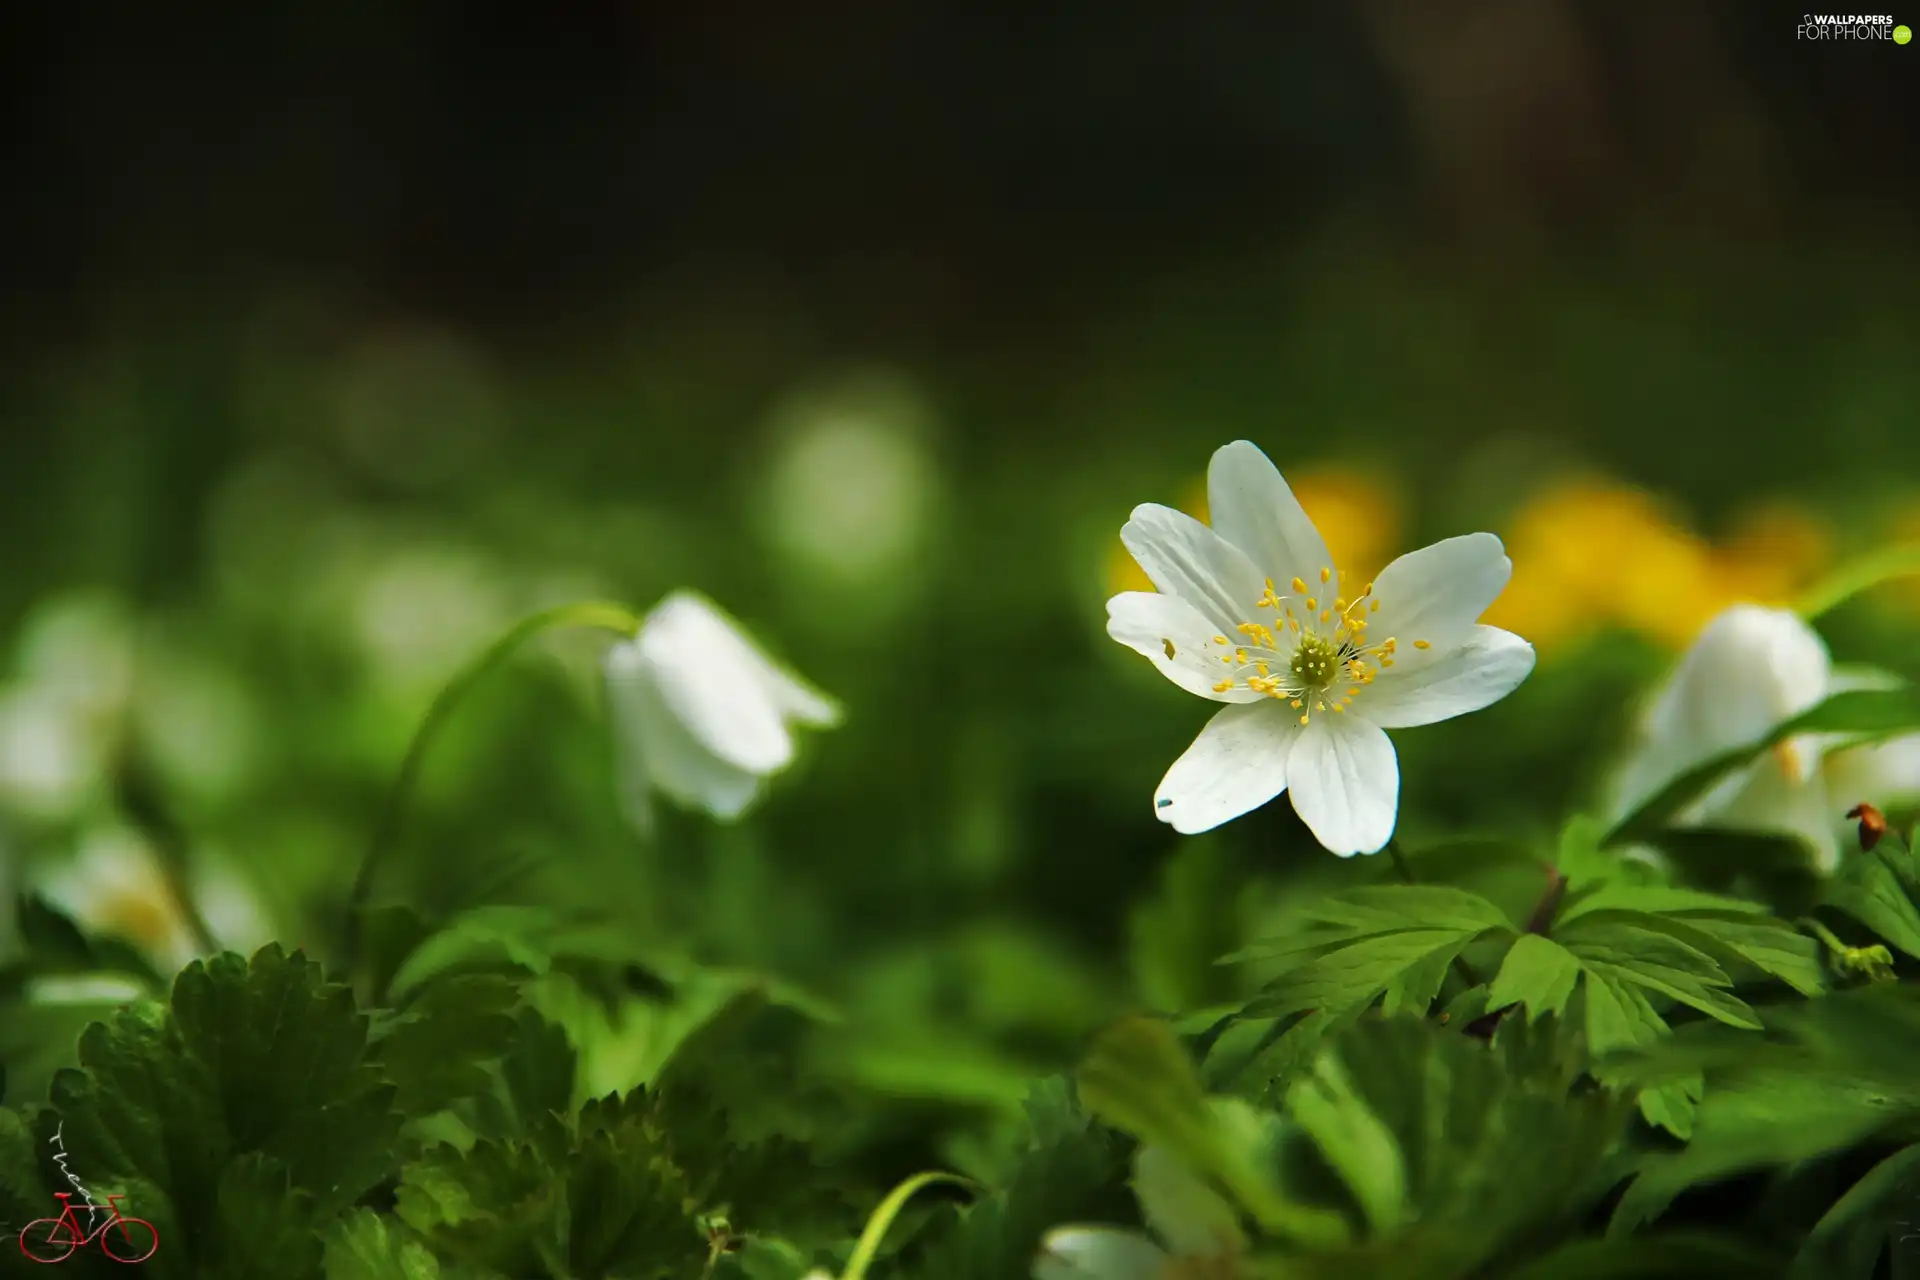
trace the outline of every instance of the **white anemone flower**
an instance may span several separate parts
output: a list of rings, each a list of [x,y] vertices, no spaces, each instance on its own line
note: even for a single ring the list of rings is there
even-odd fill
[[[94,935],[116,938],[137,945],[164,974],[173,974],[204,954],[188,915],[162,869],[155,851],[140,835],[127,828],[102,827],[87,834],[73,859],[43,877],[36,888],[50,903]],[[194,902],[218,946],[251,949],[273,938],[274,931],[267,913],[252,889],[230,871],[216,865],[196,873],[192,890]]]
[[[1614,816],[1624,816],[1681,774],[1714,757],[1760,739],[1779,723],[1810,709],[1838,691],[1900,683],[1880,673],[1834,668],[1826,644],[1806,622],[1790,611],[1742,603],[1712,618],[1649,704],[1615,786]],[[1809,734],[1789,738],[1749,765],[1731,773],[1675,817],[1674,825],[1768,832],[1798,837],[1812,849],[1818,870],[1829,872],[1839,863],[1844,810],[1863,800],[1886,806],[1920,797],[1920,734],[1857,747],[1845,735]]]
[[[1535,652],[1521,637],[1477,622],[1510,579],[1512,566],[1498,538],[1487,532],[1452,538],[1397,558],[1370,583],[1355,583],[1331,562],[1324,540],[1271,462],[1254,444],[1240,440],[1215,452],[1207,475],[1211,526],[1163,505],[1139,505],[1122,530],[1122,540],[1158,591],[1122,593],[1109,601],[1109,635],[1150,659],[1163,674],[1186,691],[1224,705],[1160,783],[1155,813],[1184,835],[1209,830],[1290,791],[1295,810],[1323,846],[1342,857],[1379,851],[1393,835],[1400,780],[1395,752],[1384,731],[1434,723],[1486,707],[1514,690],[1534,668]]]
[[[699,595],[681,590],[670,595],[647,615],[635,636],[612,647],[605,661],[609,700],[621,761],[624,796],[631,819],[644,831],[651,828],[650,791],[657,790],[682,805],[702,809],[725,822],[738,819],[759,795],[766,780],[786,768],[797,753],[792,725],[828,728],[838,723],[841,711],[831,699],[778,666],[753,643],[739,626]]]

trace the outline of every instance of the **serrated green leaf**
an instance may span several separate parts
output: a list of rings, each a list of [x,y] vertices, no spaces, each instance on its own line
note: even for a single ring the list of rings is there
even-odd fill
[[[1518,939],[1508,953],[1488,992],[1488,1005],[1498,1008],[1513,1004],[1523,1005],[1529,1022],[1545,1014],[1559,1014],[1565,1009],[1580,975],[1580,961],[1556,942],[1538,934],[1527,934]]]
[[[1556,917],[1556,930],[1589,913],[1626,911],[1652,915],[1675,913],[1714,912],[1724,914],[1766,916],[1766,910],[1762,905],[1739,898],[1684,888],[1653,884],[1637,885],[1614,882],[1601,886],[1590,892],[1570,897]]]
[[[531,1147],[481,1140],[465,1153],[446,1144],[432,1149],[405,1169],[397,1194],[396,1214],[407,1226],[426,1239],[440,1256],[511,1274],[551,1274],[564,1257],[563,1188],[555,1173]]]
[[[1828,883],[1822,904],[1854,919],[1891,946],[1911,957],[1920,958],[1920,913],[1908,891],[1902,886],[1901,875],[1890,855],[1878,849],[1872,853],[1846,859],[1838,872]]]
[[[1509,1054],[1415,1018],[1368,1019],[1348,1029],[1323,1052],[1342,1066],[1354,1100],[1376,1118],[1402,1155],[1406,1201],[1400,1231],[1340,1249],[1322,1251],[1298,1274],[1320,1276],[1462,1277],[1481,1273],[1509,1242],[1541,1231],[1561,1218],[1575,1218],[1602,1190],[1595,1176],[1620,1127],[1622,1107],[1604,1093],[1570,1097],[1553,1077],[1539,1073],[1509,1074]]]
[[[507,1013],[520,998],[515,986],[503,978],[489,975],[463,975],[425,984],[371,1048],[371,1055],[398,1090],[395,1104],[412,1117],[442,1110],[456,1101],[478,1095],[491,1087],[494,1078],[484,1065],[502,1055],[513,1044],[517,1023]]]
[[[268,1275],[295,1280],[320,1280],[323,1251],[314,1229],[316,1214],[312,1198],[295,1183],[285,1163],[251,1152],[225,1167],[215,1190],[208,1230],[195,1243],[198,1261],[193,1274],[206,1280],[251,1280]],[[161,1233],[159,1250],[143,1269],[168,1254],[171,1242]]]
[[[362,1208],[333,1224],[324,1236],[324,1271],[326,1280],[440,1280],[439,1262],[422,1243],[408,1237],[398,1223]]]
[[[1288,1202],[1267,1172],[1250,1164],[1243,1149],[1225,1139],[1194,1065],[1168,1027],[1155,1020],[1137,1017],[1122,1020],[1097,1037],[1076,1077],[1080,1099],[1092,1114],[1146,1142],[1161,1146],[1198,1173],[1216,1178],[1268,1231],[1306,1240],[1339,1239],[1345,1232],[1337,1217]]]
[[[1650,1155],[1622,1198],[1609,1225],[1609,1233],[1629,1232],[1658,1217],[1682,1190],[1754,1169],[1786,1165],[1840,1151],[1884,1129],[1901,1115],[1888,1093],[1874,1084],[1803,1072],[1768,1059],[1763,1067],[1724,1078],[1716,1076],[1700,1102],[1689,1144],[1679,1152]]]
[[[1589,1052],[1596,1058],[1628,1048],[1656,1043],[1667,1036],[1670,1030],[1636,985],[1607,974],[1588,971],[1580,987]],[[1640,1088],[1637,1105],[1647,1122],[1685,1140],[1691,1133],[1695,1108],[1704,1086],[1698,1072]],[[1596,1065],[1595,1076],[1606,1083],[1615,1083],[1617,1078],[1604,1066]]]
[[[1733,1026],[1759,1031],[1761,1023],[1745,1003],[1728,993],[1731,981],[1709,954],[1656,927],[1648,927],[1644,916],[1633,912],[1613,911],[1590,913],[1558,931],[1556,938],[1590,974],[1647,987]]]
[[[1444,929],[1406,929],[1365,937],[1316,957],[1268,982],[1260,995],[1247,1003],[1245,1013],[1252,1017],[1281,1017],[1308,1010],[1369,1004],[1416,967],[1430,965],[1435,957],[1444,955],[1447,961],[1470,941],[1472,936]]]
[[[1764,915],[1726,915],[1710,912],[1686,912],[1653,917],[1646,926],[1665,931],[1711,955],[1737,979],[1737,963],[1744,963],[1760,973],[1777,978],[1805,996],[1819,995],[1827,989],[1818,942],[1780,920]]]
[[[1294,1083],[1286,1092],[1286,1110],[1353,1195],[1371,1232],[1377,1235],[1391,1234],[1404,1222],[1409,1210],[1406,1168],[1396,1138],[1359,1096],[1337,1054],[1319,1055],[1310,1074]]]

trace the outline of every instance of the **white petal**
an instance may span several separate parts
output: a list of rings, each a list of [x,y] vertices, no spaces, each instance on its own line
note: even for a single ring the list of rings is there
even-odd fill
[[[1122,541],[1159,592],[1177,595],[1195,606],[1220,632],[1233,637],[1236,626],[1253,618],[1264,589],[1264,577],[1242,551],[1224,540],[1208,526],[1186,514],[1158,504],[1144,504],[1135,508],[1121,532]]]
[[[1170,1259],[1157,1245],[1138,1233],[1107,1227],[1064,1227],[1053,1230],[1044,1239],[1033,1269],[1034,1280],[1161,1280],[1170,1275]]]
[[[1838,837],[1846,805],[1836,805],[1821,780],[1802,781],[1800,763],[1790,752],[1768,752],[1751,768],[1741,773],[1738,789],[1723,800],[1689,810],[1679,825],[1705,825],[1794,836],[1806,843],[1813,852],[1816,869],[1827,874],[1838,865],[1840,850]]]
[[[1258,570],[1283,585],[1296,576],[1315,582],[1320,569],[1333,567],[1326,543],[1274,465],[1258,447],[1247,441],[1236,441],[1216,451],[1209,466],[1209,512],[1213,529],[1223,538],[1243,550]]]
[[[1883,808],[1908,804],[1920,798],[1920,733],[1834,753],[1826,759],[1826,780],[1833,798],[1848,808],[1865,800]]]
[[[1358,698],[1366,719],[1384,730],[1429,724],[1482,709],[1512,692],[1532,672],[1536,659],[1532,646],[1518,636],[1493,626],[1477,625],[1464,644],[1444,651],[1401,649],[1402,659],[1385,671]]]
[[[1499,538],[1490,533],[1477,533],[1447,539],[1399,557],[1380,572],[1373,587],[1381,608],[1369,615],[1368,639],[1374,643],[1394,637],[1403,649],[1420,638],[1441,649],[1463,641],[1508,583],[1513,568]]]
[[[1108,600],[1108,633],[1112,638],[1150,659],[1167,678],[1190,693],[1218,702],[1252,702],[1265,697],[1242,685],[1221,693],[1213,687],[1228,677],[1228,669],[1218,660],[1232,648],[1215,643],[1216,628],[1190,604],[1176,596],[1149,592],[1126,592]]]
[[[1646,725],[1652,737],[1666,740],[1693,763],[1758,739],[1779,722],[1808,709],[1823,699],[1829,685],[1830,663],[1824,641],[1796,615],[1786,611],[1740,604],[1717,615],[1694,642],[1649,712]]]
[[[683,805],[699,808],[723,820],[737,819],[758,795],[762,777],[719,758],[669,709],[660,693],[653,668],[632,641],[614,646],[607,655],[606,666],[610,718],[614,727],[623,799],[629,818],[645,833],[651,830],[650,790],[656,788]]]
[[[758,774],[772,773],[789,763],[795,750],[779,704],[767,687],[763,670],[735,629],[696,596],[679,592],[659,604],[646,618],[634,642],[642,659],[653,671],[653,681],[665,706],[713,755],[739,769]]]
[[[1753,605],[1736,605],[1715,616],[1695,640],[1650,703],[1616,785],[1615,817],[1626,813],[1683,772],[1715,756],[1758,739],[1778,723],[1818,703],[1830,686],[1831,665],[1823,640],[1794,613]],[[1694,812],[1718,811],[1746,783],[1725,780]],[[1819,755],[1828,744],[1817,741],[1795,748],[1801,754]]]
[[[1383,730],[1353,715],[1319,714],[1296,738],[1286,767],[1295,810],[1323,846],[1341,857],[1377,852],[1391,837],[1396,823],[1399,782],[1396,753]]]
[[[1264,696],[1259,702],[1224,708],[1213,716],[1187,751],[1174,764],[1156,790],[1155,815],[1182,834],[1198,834],[1264,805],[1287,788],[1289,750],[1300,729],[1286,705]]]

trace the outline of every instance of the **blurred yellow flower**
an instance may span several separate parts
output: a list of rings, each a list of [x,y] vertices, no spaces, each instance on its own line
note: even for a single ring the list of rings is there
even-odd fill
[[[1333,560],[1357,580],[1372,579],[1399,547],[1400,505],[1392,486],[1383,478],[1349,467],[1328,467],[1289,474],[1286,482],[1324,539]],[[1145,573],[1116,539],[1108,560],[1107,584],[1110,594],[1155,590]],[[1204,522],[1209,520],[1205,476],[1188,483],[1177,508]]]
[[[1514,581],[1488,614],[1486,622],[1525,634],[1545,653],[1608,625],[1626,627],[1673,649],[1691,643],[1708,620],[1733,603],[1785,604],[1828,564],[1830,540],[1826,528],[1807,512],[1787,504],[1770,504],[1750,510],[1724,544],[1715,547],[1674,518],[1653,495],[1615,480],[1585,477],[1550,486],[1523,505],[1514,520],[1508,546],[1515,565]]]

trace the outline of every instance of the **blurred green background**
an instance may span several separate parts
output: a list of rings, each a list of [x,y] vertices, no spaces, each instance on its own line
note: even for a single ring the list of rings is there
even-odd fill
[[[1537,641],[1542,666],[1520,693],[1483,714],[1400,735],[1405,841],[1544,829],[1591,794],[1635,695],[1715,607],[1738,597],[1782,601],[1846,556],[1914,534],[1920,391],[1920,171],[1910,160],[1920,52],[1798,43],[1784,5],[1398,1],[1279,14],[1272,5],[1135,15],[1088,3],[1006,18],[955,5],[855,5],[830,21],[766,3],[525,9],[508,18],[456,5],[271,5],[216,20],[23,4],[0,16],[0,85],[15,121],[0,423],[0,867],[175,967],[193,953],[149,859],[177,847],[200,873],[200,909],[231,946],[277,937],[336,955],[343,900],[384,791],[429,700],[458,666],[526,611],[589,595],[646,607],[677,585],[704,589],[850,710],[740,827],[677,815],[648,847],[620,821],[592,636],[561,636],[481,688],[432,755],[380,896],[441,916],[481,901],[602,910],[648,963],[778,973],[849,1011],[858,1070],[899,1090],[998,1098],[1118,1008],[1206,1005],[1239,979],[1210,965],[1300,876],[1363,874],[1320,853],[1284,803],[1184,841],[1153,819],[1151,792],[1207,712],[1104,636],[1104,597],[1131,584],[1116,532],[1136,502],[1187,503],[1218,444],[1252,438],[1293,478],[1339,554],[1368,568],[1436,537],[1488,528],[1508,539],[1516,580],[1495,618]],[[1837,655],[1916,674],[1917,591],[1883,590],[1826,625]],[[70,1023],[20,1016],[1,1047],[27,1082],[68,1052]]]

